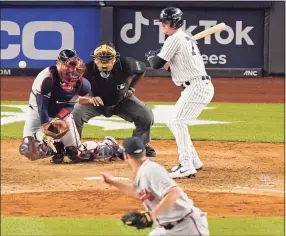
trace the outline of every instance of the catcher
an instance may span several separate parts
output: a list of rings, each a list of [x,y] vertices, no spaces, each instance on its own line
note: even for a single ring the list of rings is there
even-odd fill
[[[136,175],[133,184],[124,183],[118,180],[108,173],[102,173],[102,178],[106,183],[114,186],[122,191],[127,195],[141,200],[142,201],[146,211],[142,213],[134,212],[124,215],[121,219],[124,224],[141,229],[149,228],[155,225],[155,229],[148,234],[153,236],[176,235],[192,236],[201,235],[209,235],[207,215],[198,208],[194,206],[193,202],[174,181],[169,175],[167,171],[160,165],[146,158],[144,149],[144,145],[141,140],[136,137],[132,137],[125,140],[123,144],[125,151],[125,160]]]
[[[56,64],[41,71],[33,82],[32,89],[29,100],[29,105],[28,118],[25,123],[23,133],[23,140],[19,149],[20,153],[31,160],[35,160],[52,156],[52,163],[62,163],[66,154],[72,161],[81,160],[89,160],[95,154],[100,155],[97,146],[103,146],[93,142],[89,142],[84,145],[81,144],[78,132],[75,126],[71,112],[75,104],[78,100],[79,96],[84,96],[88,94],[90,89],[90,84],[87,79],[82,78],[86,68],[84,62],[78,56],[75,50],[65,49],[59,53]]]

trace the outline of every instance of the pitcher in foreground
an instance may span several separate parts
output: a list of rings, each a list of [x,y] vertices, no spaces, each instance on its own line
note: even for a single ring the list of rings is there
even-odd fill
[[[193,235],[209,235],[208,224],[206,214],[198,208],[194,206],[193,202],[183,191],[169,175],[167,171],[161,165],[146,158],[143,142],[138,137],[133,137],[125,140],[123,144],[125,151],[125,160],[129,165],[136,176],[133,184],[121,182],[108,173],[102,173],[103,181],[119,189],[128,196],[139,199],[143,202],[146,212],[142,213],[134,212],[124,215],[121,220],[127,225],[142,229],[155,225],[155,229],[148,234],[152,236],[175,235]]]

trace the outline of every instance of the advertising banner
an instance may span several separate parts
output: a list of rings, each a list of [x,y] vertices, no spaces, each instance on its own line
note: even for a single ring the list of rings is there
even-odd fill
[[[94,7],[90,8],[84,7],[41,8],[37,7],[29,8],[1,8],[1,68],[17,68],[19,61],[23,60],[27,62],[27,68],[43,68],[52,65],[56,60],[59,51],[65,48],[72,48],[76,50],[80,57],[86,61],[90,59],[90,54],[99,41],[100,23],[100,8]]]
[[[184,14],[184,24],[183,29],[192,35],[198,33],[219,23],[224,22],[227,26],[224,30],[208,37],[198,40],[198,45],[205,62],[206,68],[213,69],[246,68],[238,73],[244,74],[247,68],[262,68],[263,64],[264,10],[250,9],[246,11],[243,9],[187,9],[181,8]],[[159,18],[161,8],[138,8],[134,9],[130,8],[116,8],[114,17],[116,20],[114,23],[114,40],[118,50],[122,55],[134,57],[147,63],[144,56],[145,52],[161,48],[166,38],[160,29],[160,23],[155,21]],[[255,75],[260,74],[256,72]]]

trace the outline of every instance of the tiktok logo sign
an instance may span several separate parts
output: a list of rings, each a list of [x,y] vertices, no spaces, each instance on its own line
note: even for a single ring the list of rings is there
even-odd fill
[[[225,29],[222,31],[215,33],[213,37],[208,36],[203,39],[205,45],[210,45],[213,38],[216,42],[221,45],[226,45],[234,43],[236,45],[244,45],[244,44],[253,46],[254,44],[253,40],[249,35],[254,28],[254,26],[243,26],[243,21],[235,21],[233,27],[227,25]],[[121,38],[125,43],[130,44],[135,44],[140,40],[142,31],[142,27],[147,26],[151,27],[150,24],[150,20],[144,17],[141,12],[135,12],[135,23],[128,23],[122,26],[120,33]],[[190,25],[186,28],[186,21],[185,19],[183,24],[182,29],[192,36],[196,33],[192,32],[198,28],[196,27],[201,27],[202,31],[212,27],[221,22],[214,20],[198,20],[198,25]],[[158,40],[159,44],[163,44],[165,40],[165,36],[162,32],[160,28],[161,23],[157,20],[153,20],[153,25],[158,26]],[[133,37],[129,37],[128,34],[129,31],[134,32]],[[144,32],[148,31],[146,28]]]
[[[149,19],[144,18],[141,12],[136,12],[135,15],[135,29],[135,33],[133,37],[129,37],[127,36],[127,32],[130,30],[134,30],[133,28],[134,26],[132,23],[125,24],[122,28],[120,32],[120,35],[122,39],[125,43],[132,44],[134,44],[140,40],[142,29],[141,31],[141,26],[144,25],[148,26],[149,24]]]

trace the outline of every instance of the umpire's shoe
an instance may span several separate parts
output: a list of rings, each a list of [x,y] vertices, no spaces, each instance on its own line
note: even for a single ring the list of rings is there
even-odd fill
[[[156,153],[155,149],[151,147],[147,144],[145,145],[146,155],[148,157],[156,157]]]

